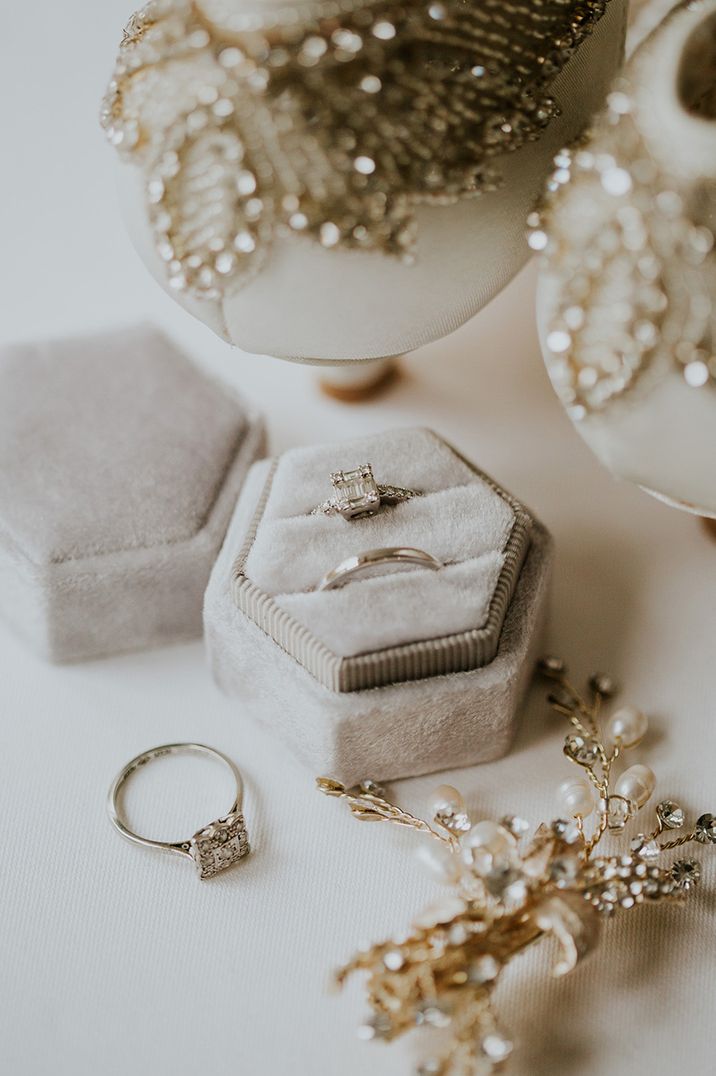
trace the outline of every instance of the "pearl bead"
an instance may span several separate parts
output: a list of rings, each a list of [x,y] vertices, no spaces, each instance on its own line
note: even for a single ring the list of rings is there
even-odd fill
[[[457,789],[447,784],[439,785],[429,796],[427,803],[430,817],[434,818],[438,814],[458,814],[465,811],[465,805],[463,797]]]
[[[475,824],[461,840],[464,860],[480,874],[486,874],[498,867],[511,866],[516,856],[517,841],[514,836],[502,826],[490,820],[484,820]]]
[[[560,802],[571,817],[579,815],[586,818],[592,811],[594,807],[594,797],[591,787],[586,780],[577,777],[565,780],[559,785],[558,794]]]
[[[620,741],[623,746],[627,748],[634,746],[646,735],[648,724],[647,716],[640,710],[633,706],[629,705],[616,710],[610,718],[607,724],[607,733],[612,743]]]
[[[647,802],[654,790],[656,781],[655,774],[647,765],[637,764],[630,767],[621,774],[615,785],[616,794],[623,797],[641,807]]]
[[[459,859],[446,845],[442,845],[435,841],[431,841],[420,845],[415,853],[416,858],[427,871],[430,876],[443,884],[451,885],[457,882],[461,871]]]

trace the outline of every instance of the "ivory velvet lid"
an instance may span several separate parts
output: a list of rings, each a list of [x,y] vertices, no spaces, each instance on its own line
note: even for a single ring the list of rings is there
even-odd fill
[[[95,336],[9,346],[0,351],[0,612],[39,653],[53,660],[73,660],[199,636],[203,591],[247,468],[263,450],[263,426],[237,395],[211,380],[155,328],[143,326]]]

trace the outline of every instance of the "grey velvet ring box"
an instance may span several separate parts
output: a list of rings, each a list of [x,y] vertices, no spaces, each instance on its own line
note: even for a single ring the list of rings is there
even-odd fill
[[[519,705],[537,656],[548,596],[553,546],[548,532],[519,502],[430,430],[413,428],[345,443],[292,449],[275,460],[260,461],[250,470],[205,596],[205,634],[212,669],[218,684],[241,704],[236,713],[260,718],[314,770],[351,782],[370,776],[380,779],[398,778],[495,759],[508,751],[515,732]],[[370,462],[377,482],[419,489],[421,496],[360,519],[311,514],[311,509],[330,495],[329,473]],[[326,571],[348,556],[384,546],[414,546],[433,554],[444,566],[439,570],[393,570],[358,578],[333,591],[315,589]]]
[[[0,613],[39,654],[54,661],[78,660],[201,636],[203,593],[249,467],[265,451],[263,423],[235,393],[211,380],[154,328],[144,327],[54,343],[17,345],[0,351]]]

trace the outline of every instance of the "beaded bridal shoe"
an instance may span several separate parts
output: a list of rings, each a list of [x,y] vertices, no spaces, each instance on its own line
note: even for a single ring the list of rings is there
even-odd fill
[[[127,227],[142,258],[168,293],[225,339],[246,351],[320,363],[397,356],[456,330],[505,285],[525,261],[524,219],[536,203],[558,146],[576,137],[602,102],[621,61],[628,0],[149,0],[127,26],[101,113],[107,136],[119,154],[117,172]]]
[[[703,515],[716,516],[716,283],[716,0],[698,0],[678,5],[632,57],[608,98],[607,107],[584,143],[558,154],[542,212],[531,217],[530,246],[545,253],[537,303],[545,362],[557,394],[588,444],[615,475],[628,479],[674,505]]]

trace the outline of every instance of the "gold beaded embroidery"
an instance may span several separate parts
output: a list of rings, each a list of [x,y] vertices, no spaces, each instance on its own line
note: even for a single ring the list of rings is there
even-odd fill
[[[311,4],[252,15],[234,0],[153,0],[128,23],[101,117],[109,138],[123,156],[140,161],[146,173],[146,195],[156,243],[173,287],[211,300],[242,284],[259,268],[277,231],[309,236],[326,248],[376,250],[411,260],[416,238],[414,213],[417,203],[446,204],[496,188],[500,178],[491,160],[536,138],[560,109],[549,91],[555,77],[604,12],[609,0],[374,0]]]

